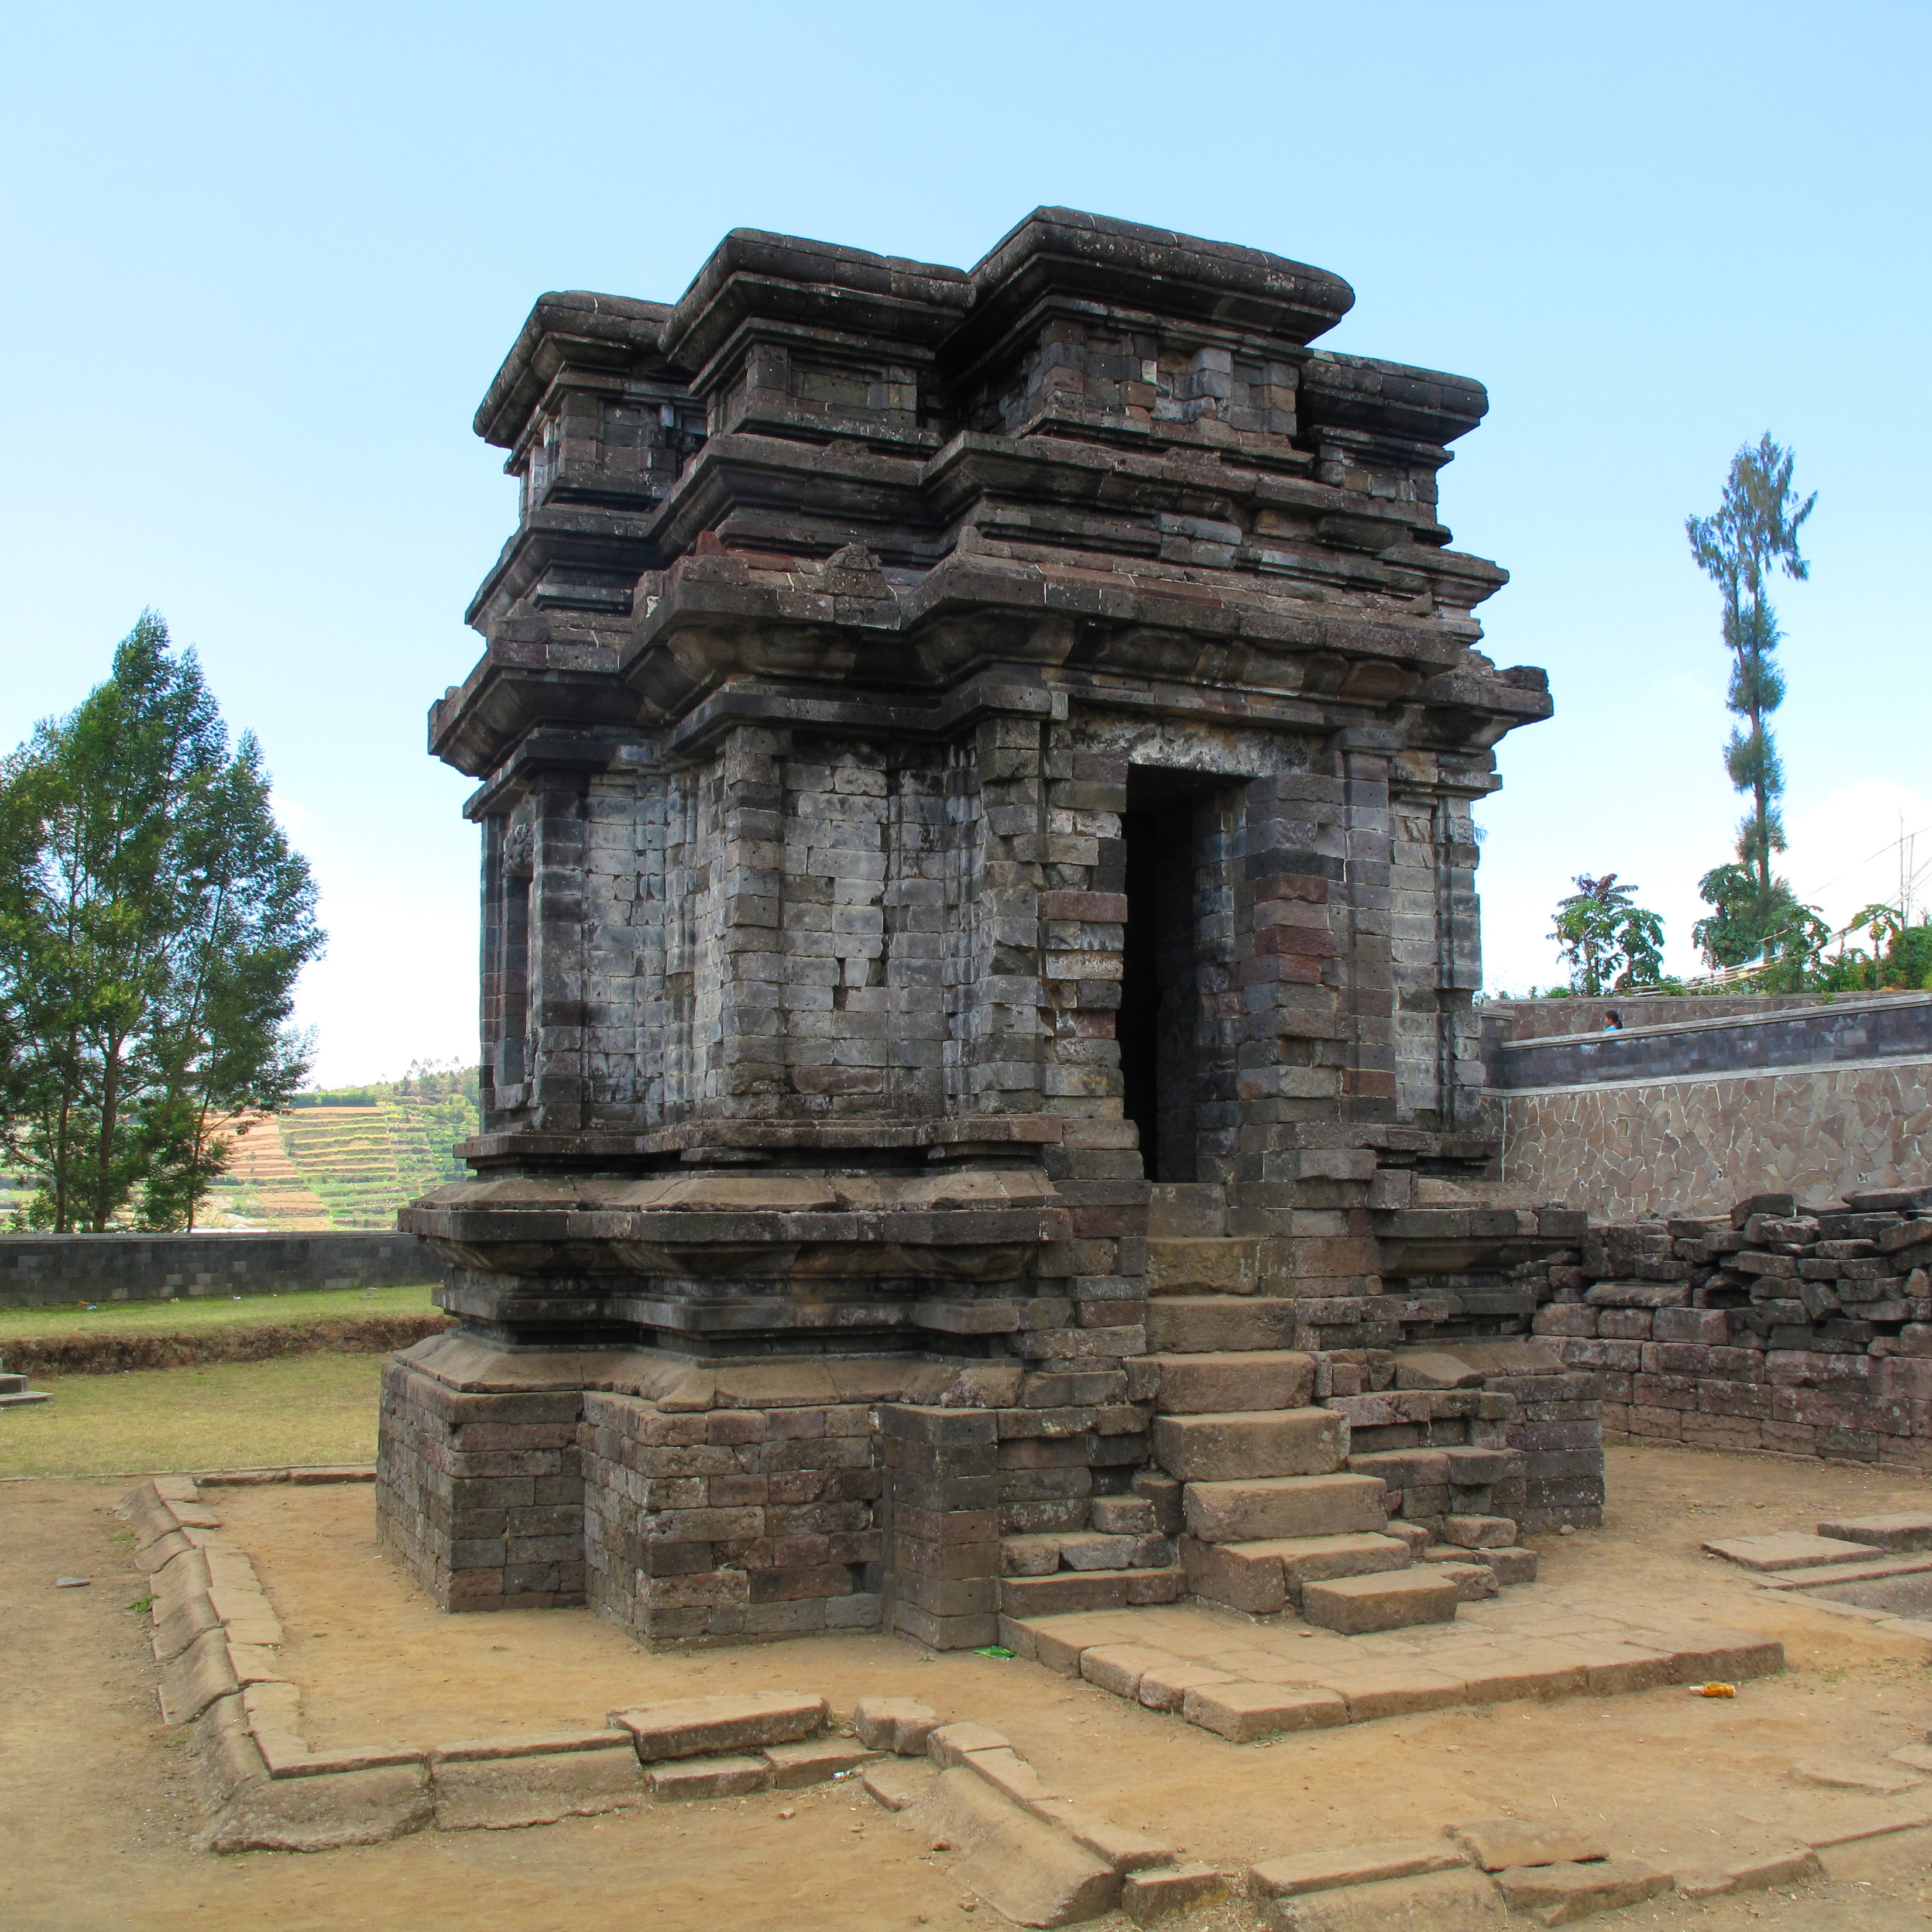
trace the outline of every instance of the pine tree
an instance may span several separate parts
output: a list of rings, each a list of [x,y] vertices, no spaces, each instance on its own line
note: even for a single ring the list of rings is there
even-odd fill
[[[1742,958],[1753,957],[1781,918],[1790,890],[1772,873],[1772,855],[1785,850],[1785,836],[1778,803],[1784,788],[1781,764],[1767,720],[1783,702],[1786,688],[1775,656],[1782,634],[1767,594],[1769,580],[1778,568],[1794,580],[1805,580],[1809,569],[1798,548],[1798,532],[1816,502],[1815,493],[1799,503],[1791,485],[1794,455],[1776,445],[1767,433],[1756,448],[1742,448],[1733,458],[1719,508],[1711,517],[1687,518],[1686,532],[1696,561],[1719,587],[1724,599],[1721,634],[1732,659],[1726,707],[1744,723],[1732,730],[1724,752],[1726,770],[1736,789],[1750,794],[1750,807],[1739,826],[1736,857],[1753,879],[1754,898],[1739,924],[1736,907],[1719,909],[1727,950],[1744,944]]]
[[[46,721],[0,770],[0,1132],[40,1185],[27,1218],[61,1232],[104,1229],[139,1196],[142,1226],[187,1227],[230,1151],[215,1124],[236,1111],[282,1106],[306,1072],[305,1044],[288,1026],[295,977],[322,946],[310,873],[273,818],[258,746],[247,735],[233,750],[193,652],[175,654],[160,617],[146,612],[116,651],[112,674],[65,719]]]

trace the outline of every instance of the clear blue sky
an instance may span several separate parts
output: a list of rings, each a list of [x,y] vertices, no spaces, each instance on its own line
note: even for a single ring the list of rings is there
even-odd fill
[[[104,6],[12,8],[0,31],[0,134],[5,166],[5,604],[0,613],[0,742],[78,700],[144,604],[200,648],[228,718],[262,738],[286,818],[319,871],[332,946],[303,988],[330,1081],[392,1075],[413,1054],[473,1051],[474,836],[458,814],[467,784],[423,754],[423,710],[476,656],[460,613],[514,519],[512,488],[468,422],[536,295],[570,286],[674,298],[725,230],[752,225],[965,266],[1033,205],[1056,202],[1279,251],[1346,275],[1358,304],[1328,344],[1478,376],[1493,406],[1444,478],[1446,520],[1514,579],[1484,610],[1495,656],[1549,668],[1558,718],[1504,744],[1505,794],[1484,808],[1486,934],[1492,986],[1553,976],[1547,912],[1573,872],[1618,870],[1666,914],[1684,966],[1698,874],[1727,854],[1737,808],[1720,767],[1724,671],[1714,594],[1689,564],[1682,520],[1714,505],[1732,451],[1767,428],[1798,450],[1801,484],[1821,494],[1810,531],[1814,580],[1782,598],[1791,695],[1780,716],[1796,885],[1849,910],[1834,872],[1931,815],[1924,592],[1929,10],[1923,4],[1220,5],[691,4]]]

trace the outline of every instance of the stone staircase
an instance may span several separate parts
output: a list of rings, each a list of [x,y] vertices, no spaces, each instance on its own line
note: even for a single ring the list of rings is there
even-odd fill
[[[1229,1234],[1219,1188],[1163,1184],[1154,1188],[1149,1230],[1149,1340],[1160,1372],[1151,1470],[1136,1480],[1163,1529],[1176,1537],[1190,1594],[1254,1615],[1295,1611],[1306,1621],[1348,1634],[1453,1619],[1458,1602],[1492,1595],[1502,1583],[1534,1575],[1534,1556],[1514,1549],[1515,1525],[1489,1509],[1520,1457],[1498,1446],[1507,1400],[1452,1384],[1477,1379],[1448,1357],[1419,1364],[1414,1378],[1453,1385],[1317,1398],[1316,1356],[1294,1349],[1295,1301],[1268,1294],[1261,1240]]]
[[[1298,1302],[1268,1292],[1262,1240],[1228,1234],[1222,1191],[1209,1185],[1157,1184],[1153,1190],[1148,1241],[1148,1340],[1158,1378],[1150,1466],[1109,1466],[1106,1437],[1024,1439],[1000,1444],[1001,1612],[1016,1619],[1168,1603],[1188,1595],[1257,1616],[1289,1612],[1344,1634],[1452,1620],[1458,1605],[1534,1576],[1534,1555],[1515,1547],[1515,1524],[1498,1509],[1521,1490],[1521,1455],[1501,1446],[1510,1398],[1483,1391],[1479,1376],[1448,1354],[1416,1350],[1400,1358],[1403,1387],[1373,1390],[1368,1372],[1296,1348]]]

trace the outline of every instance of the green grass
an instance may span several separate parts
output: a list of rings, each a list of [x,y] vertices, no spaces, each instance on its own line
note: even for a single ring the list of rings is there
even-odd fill
[[[34,1385],[54,1396],[50,1403],[0,1411],[0,1477],[99,1475],[368,1462],[375,1457],[382,1355],[315,1354],[102,1376],[37,1378]]]
[[[8,1339],[84,1334],[128,1334],[196,1330],[249,1323],[280,1323],[350,1316],[429,1312],[434,1306],[429,1286],[378,1288],[375,1289],[301,1290],[279,1294],[254,1294],[238,1299],[204,1296],[172,1300],[104,1304],[96,1311],[78,1304],[0,1310],[0,1360],[3,1360]]]

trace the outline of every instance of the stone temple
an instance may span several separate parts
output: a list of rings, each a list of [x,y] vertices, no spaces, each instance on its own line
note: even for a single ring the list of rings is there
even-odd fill
[[[589,1604],[653,1644],[882,1628],[941,1648],[994,1642],[1006,1618],[1198,1597],[1256,1612],[1294,1607],[1310,1578],[1357,1576],[1366,1603],[1424,1550],[1597,1519],[1602,1455],[1588,1382],[1526,1337],[1550,1256],[1580,1241],[1580,1214],[1468,1204],[1496,1156],[1472,998],[1480,982],[1472,802],[1494,789],[1497,741],[1551,712],[1543,672],[1492,664],[1473,613],[1504,573],[1451,547],[1437,476],[1486,404],[1470,380],[1311,346],[1353,300],[1334,274],[1249,249],[1042,208],[967,272],[746,230],[727,236],[676,304],[574,292],[539,300],[476,418],[520,484],[520,520],[469,610],[484,656],[430,711],[433,752],[478,782],[466,810],[482,830],[484,1130],[464,1150],[473,1172],[404,1214],[446,1262],[452,1330],[393,1360],[386,1376],[377,1505],[386,1546],[449,1609]]]

